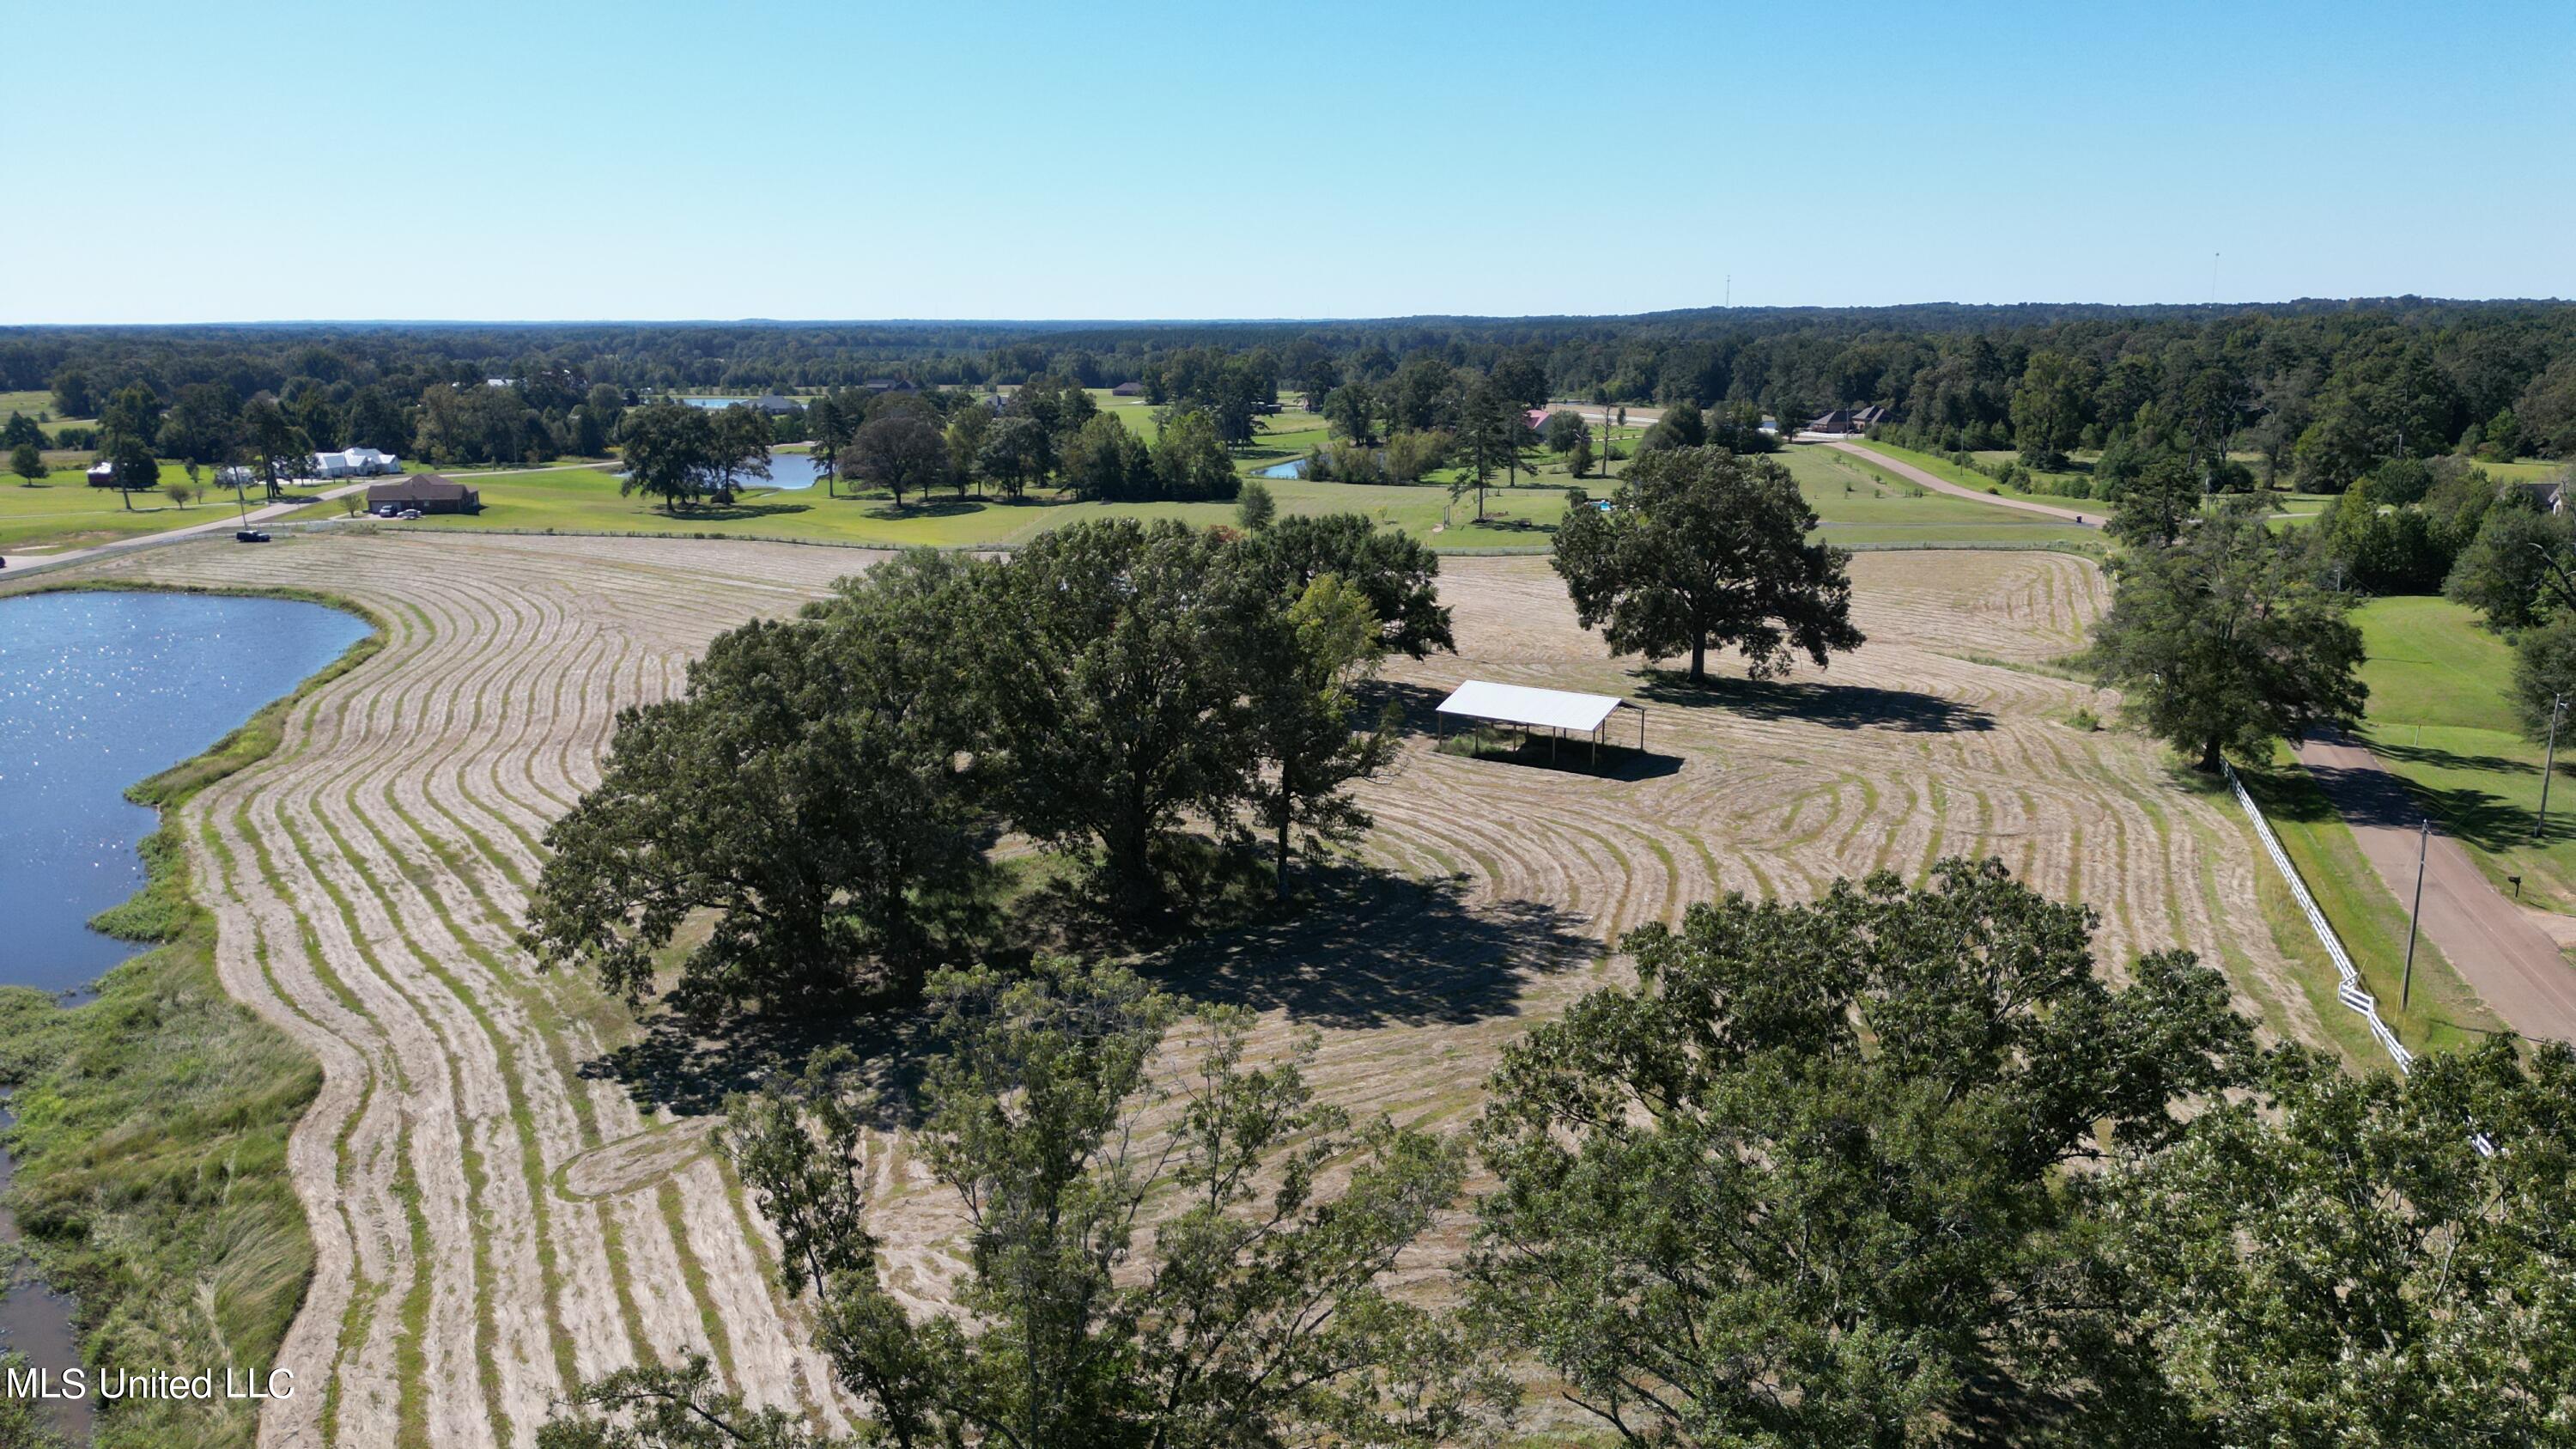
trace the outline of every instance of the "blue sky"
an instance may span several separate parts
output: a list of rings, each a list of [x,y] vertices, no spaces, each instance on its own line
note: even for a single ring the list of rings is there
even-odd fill
[[[19,3],[10,7],[0,123],[18,182],[0,238],[0,323],[349,318],[1282,317],[1623,312],[1719,303],[1753,305],[2208,300],[2236,300],[2342,295],[2576,296],[2576,4],[1834,6],[1433,4],[1159,5],[580,3]]]

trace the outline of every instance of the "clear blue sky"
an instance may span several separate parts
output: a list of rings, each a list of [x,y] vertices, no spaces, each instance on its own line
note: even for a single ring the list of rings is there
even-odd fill
[[[2576,294],[2576,4],[2053,4],[1954,6],[1337,4],[383,3],[20,3],[9,8],[0,124],[16,181],[0,236],[0,323],[340,318],[1165,318],[1622,312],[1719,303],[1758,304],[2208,300],[2244,300],[2409,293],[2469,297]]]

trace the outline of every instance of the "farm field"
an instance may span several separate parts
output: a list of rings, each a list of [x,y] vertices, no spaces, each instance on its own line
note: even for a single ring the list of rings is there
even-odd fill
[[[2467,607],[2436,597],[2396,597],[2371,601],[2355,613],[2369,656],[2361,673],[2370,690],[2363,734],[2382,761],[2404,778],[2445,829],[2466,845],[2487,875],[2510,894],[2509,876],[2522,876],[2522,898],[2561,912],[2576,912],[2576,771],[2567,759],[2576,742],[2564,735],[2548,830],[2538,844],[2531,838],[2541,790],[2544,744],[2523,738],[2510,699],[2513,652],[2505,641],[2479,627]]]
[[[724,540],[479,537],[387,531],[296,536],[259,551],[192,543],[104,560],[76,572],[125,583],[319,590],[363,604],[386,623],[384,652],[296,703],[275,755],[195,796],[176,816],[206,902],[218,918],[217,967],[228,989],[306,1045],[326,1080],[288,1152],[320,1265],[284,1355],[336,1390],[269,1404],[266,1436],[297,1444],[523,1444],[569,1383],[636,1361],[704,1351],[747,1393],[839,1427],[847,1414],[767,1270],[776,1246],[705,1139],[706,1113],[747,1064],[751,1042],[705,1043],[657,1018],[641,1028],[582,980],[532,973],[513,940],[545,827],[592,781],[617,708],[671,693],[713,633],[751,617],[786,615],[867,554]],[[2240,1005],[2275,1034],[2334,1046],[2368,1064],[2299,950],[2276,939],[2263,901],[2270,868],[2228,799],[2178,782],[2152,742],[2068,723],[2108,700],[2041,667],[2077,646],[2107,591],[2089,560],[2032,551],[1869,554],[1854,561],[1855,617],[1873,641],[1829,670],[1692,692],[1600,651],[1542,558],[1452,558],[1443,573],[1461,652],[1391,668],[1387,685],[1421,723],[1432,699],[1464,677],[1623,693],[1647,704],[1650,753],[1600,775],[1437,753],[1419,736],[1363,799],[1377,817],[1362,906],[1219,936],[1152,965],[1179,988],[1263,1011],[1262,1050],[1309,1026],[1326,1035],[1314,1080],[1333,1099],[1437,1123],[1459,1123],[1503,1042],[1616,971],[1604,943],[1725,890],[1794,897],[1877,867],[1916,877],[1938,856],[1995,852],[2040,890],[2083,898],[2102,913],[2099,959],[2116,976],[2134,952],[2184,944],[2228,970]],[[884,1229],[911,1297],[935,1299],[952,1261],[957,1223],[896,1140],[884,1140]],[[1463,1242],[1458,1218],[1405,1264],[1414,1278],[1435,1278]]]

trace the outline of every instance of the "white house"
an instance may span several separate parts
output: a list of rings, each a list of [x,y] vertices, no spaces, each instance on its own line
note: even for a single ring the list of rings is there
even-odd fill
[[[399,473],[401,469],[399,458],[371,448],[353,447],[339,452],[319,453],[313,455],[308,476],[321,479],[334,479]]]

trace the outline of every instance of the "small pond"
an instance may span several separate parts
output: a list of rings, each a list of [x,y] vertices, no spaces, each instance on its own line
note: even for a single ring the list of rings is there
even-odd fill
[[[766,485],[788,491],[811,489],[818,481],[811,453],[803,451],[773,451],[770,461],[771,475]],[[757,487],[760,480],[752,480]]]
[[[786,491],[806,490],[815,487],[818,479],[813,458],[809,451],[772,450],[770,461],[770,477],[765,480],[754,478],[741,480],[737,487],[768,487]],[[625,476],[621,473],[612,476]]]
[[[369,633],[367,624],[340,610],[288,600],[149,593],[69,592],[0,599],[0,922],[0,982],[60,991],[78,989],[133,953],[134,947],[86,929],[89,917],[131,895],[145,880],[136,845],[156,826],[155,812],[124,799],[125,788],[206,748]]]
[[[1293,459],[1288,461],[1271,465],[1259,470],[1257,476],[1272,479],[1300,479],[1304,477],[1305,461],[1301,459]]]

